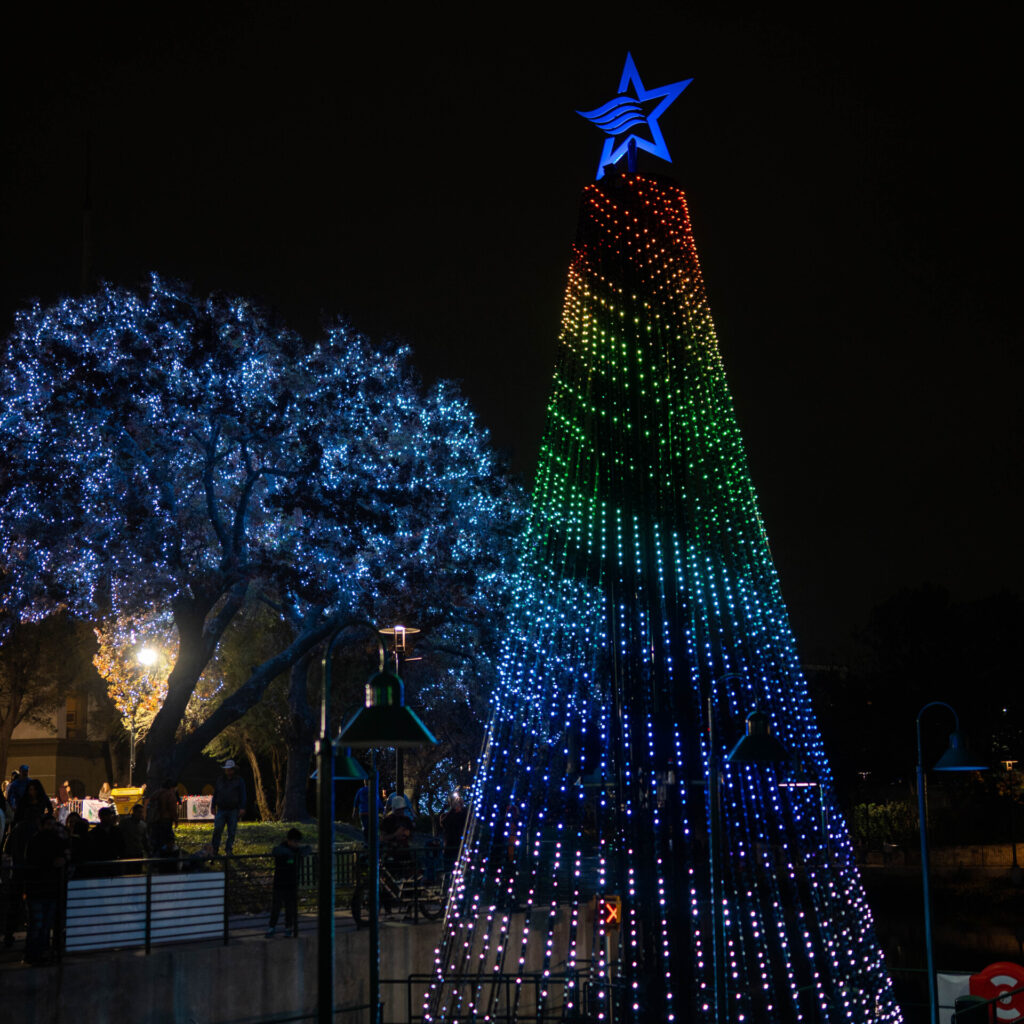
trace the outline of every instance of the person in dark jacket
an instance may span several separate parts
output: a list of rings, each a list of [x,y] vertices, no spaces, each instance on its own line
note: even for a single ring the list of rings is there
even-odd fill
[[[139,803],[135,803],[127,819],[122,821],[120,828],[124,840],[125,858],[130,859],[143,859],[149,857],[149,836],[147,827],[143,817],[143,806]],[[132,870],[138,870],[137,866]]]
[[[215,815],[212,843],[214,857],[219,854],[221,836],[227,824],[227,838],[224,850],[228,856],[232,854],[239,816],[244,810],[247,800],[246,785],[241,776],[237,774],[235,762],[229,758],[223,765],[224,771],[215,784],[211,808]]]
[[[147,798],[147,810],[145,815],[150,823],[150,846],[151,856],[164,858],[176,855],[174,830],[176,826],[180,801],[173,779],[165,779],[160,787]]]
[[[52,804],[41,783],[34,779],[28,779],[23,792],[17,802],[13,819],[15,824],[31,819],[39,820],[44,814],[52,814]]]
[[[118,869],[109,862],[125,858],[125,847],[124,838],[117,824],[116,811],[110,807],[102,807],[99,812],[99,823],[93,826],[85,838],[83,856],[86,863],[104,862],[101,867],[90,869],[90,873],[109,875],[117,873]]]
[[[26,848],[25,871],[25,892],[28,914],[28,924],[25,955],[25,962],[36,966],[48,962],[52,952],[52,936],[69,856],[67,841],[61,834],[52,815],[44,815],[37,831],[29,840]]]
[[[72,811],[68,815],[65,823],[65,827],[69,837],[72,863],[77,864],[83,860],[86,840],[89,830],[88,822],[77,812]]]
[[[448,809],[441,814],[440,821],[444,837],[444,868],[446,873],[451,873],[454,869],[466,824],[468,813],[460,791],[456,789],[450,796]]]
[[[297,912],[299,875],[299,859],[312,851],[309,845],[301,846],[302,833],[298,829],[292,828],[287,833],[285,842],[273,848],[272,852],[275,862],[270,919],[266,937],[270,938],[274,936],[280,911],[283,905],[285,916],[285,929],[296,938],[298,933]]]
[[[29,766],[23,763],[18,770],[12,773],[12,777],[7,789],[6,798],[12,809],[16,811],[18,802],[26,790],[29,780]]]

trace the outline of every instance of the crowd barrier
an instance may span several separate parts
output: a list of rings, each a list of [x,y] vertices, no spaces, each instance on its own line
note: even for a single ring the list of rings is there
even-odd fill
[[[215,939],[228,943],[232,928],[249,931],[270,912],[274,863],[272,854],[210,857],[201,850],[176,857],[79,863],[66,870],[60,883],[63,894],[58,910],[59,953],[139,948],[149,952],[155,945]],[[356,849],[335,849],[335,908],[343,914],[353,909],[352,895],[365,880],[366,853]],[[298,877],[300,914],[315,914],[319,899],[318,855],[315,851],[300,857]],[[0,909],[11,905],[31,883],[30,869],[6,863],[0,874]],[[424,885],[440,891],[439,861],[435,851],[413,850],[408,852]]]

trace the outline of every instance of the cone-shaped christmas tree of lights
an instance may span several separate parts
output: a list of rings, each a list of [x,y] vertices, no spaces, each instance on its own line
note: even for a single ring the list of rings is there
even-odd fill
[[[432,1021],[535,1020],[762,1022],[901,1020],[878,947],[798,660],[730,399],[682,190],[657,178],[615,173],[586,188],[566,294],[561,341],[499,693],[476,783],[426,1011]],[[789,753],[786,762],[758,763],[728,757],[753,711]]]

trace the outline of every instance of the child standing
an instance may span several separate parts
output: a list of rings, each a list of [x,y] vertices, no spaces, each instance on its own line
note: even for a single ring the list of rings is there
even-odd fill
[[[279,915],[283,906],[285,915],[285,930],[297,938],[298,931],[297,912],[299,872],[299,859],[312,851],[309,845],[301,846],[302,833],[295,827],[287,832],[285,842],[273,848],[272,852],[275,862],[270,919],[266,937],[270,938],[274,936]]]

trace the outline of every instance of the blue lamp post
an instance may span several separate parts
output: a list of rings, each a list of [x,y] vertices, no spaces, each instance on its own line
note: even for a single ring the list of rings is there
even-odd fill
[[[916,772],[920,841],[926,953],[926,968],[930,1010],[930,1024],[939,1024],[937,990],[933,951],[928,847],[921,731],[921,720],[925,711],[936,706],[944,707],[953,715],[955,726],[950,738],[949,747],[935,764],[932,770],[945,772],[986,770],[988,766],[969,756],[964,745],[957,713],[949,704],[941,701],[932,701],[923,706],[916,717],[917,764]]]

